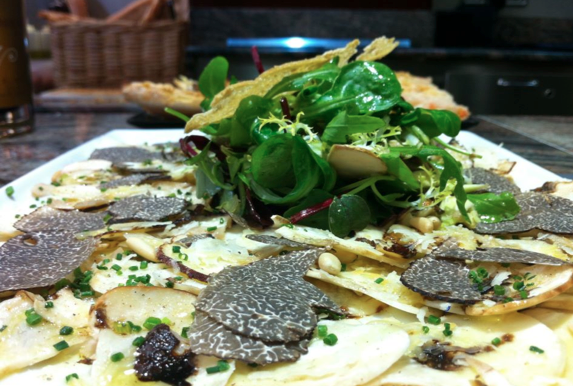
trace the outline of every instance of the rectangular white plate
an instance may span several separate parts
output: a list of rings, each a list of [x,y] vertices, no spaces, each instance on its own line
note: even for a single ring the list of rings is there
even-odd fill
[[[76,162],[86,160],[95,149],[114,146],[129,145],[138,145],[177,141],[184,135],[182,129],[155,130],[121,129],[109,132],[67,152],[0,189],[0,202],[2,208],[10,207],[8,212],[24,214],[32,210],[28,207],[35,202],[31,194],[32,187],[40,182],[49,183],[53,174],[67,165]],[[472,149],[483,155],[485,159],[517,161],[510,174],[518,186],[525,190],[529,190],[540,186],[547,181],[565,180],[559,176],[503,148],[470,132],[462,131],[456,139],[467,148]],[[5,192],[8,186],[12,186],[15,192],[12,199],[8,198]]]

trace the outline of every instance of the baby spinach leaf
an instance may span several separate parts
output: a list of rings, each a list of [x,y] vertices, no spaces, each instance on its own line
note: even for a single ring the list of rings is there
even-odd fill
[[[383,119],[371,116],[363,115],[350,115],[345,111],[341,111],[327,125],[321,137],[321,141],[329,143],[347,143],[347,136],[356,133],[370,133],[386,126],[385,122]]]
[[[277,204],[281,205],[290,204],[297,202],[307,195],[310,191],[316,187],[320,180],[320,171],[312,155],[312,151],[304,140],[298,136],[293,137],[292,158],[292,166],[295,174],[296,182],[295,186],[285,196],[280,196],[271,190],[260,185],[251,177],[249,184],[252,190],[261,201],[267,204]]]
[[[496,223],[504,221],[513,220],[520,211],[520,208],[511,192],[503,192],[500,194],[491,193],[475,194],[469,194],[467,198],[473,203],[481,221],[487,223]]]
[[[336,237],[346,237],[352,231],[359,231],[365,228],[368,224],[371,218],[370,208],[364,199],[357,195],[343,195],[339,198],[335,197],[329,208],[329,229]]]
[[[429,110],[421,108],[418,108],[419,116],[415,124],[427,135],[431,138],[444,134],[450,137],[454,137],[458,135],[461,128],[461,119],[454,113],[447,110]]]
[[[225,84],[227,77],[229,65],[228,61],[224,57],[218,56],[211,60],[200,75],[198,83],[199,88],[205,97],[200,106],[205,110],[209,110],[211,102],[214,96],[225,88]]]
[[[292,187],[295,181],[292,158],[293,152],[293,137],[289,134],[279,134],[270,138],[257,147],[252,155],[251,168],[253,179],[261,186],[267,188]]]
[[[401,86],[392,70],[380,62],[356,61],[343,67],[339,75],[334,82],[331,89],[320,97],[315,103],[304,110],[306,121],[311,122],[321,120],[327,122],[343,109],[352,109],[361,114],[380,111],[389,109],[401,100]]]
[[[335,186],[337,178],[337,174],[327,161],[322,158],[312,151],[311,152],[314,160],[322,172],[322,176],[320,180],[321,185],[323,190],[329,191]]]

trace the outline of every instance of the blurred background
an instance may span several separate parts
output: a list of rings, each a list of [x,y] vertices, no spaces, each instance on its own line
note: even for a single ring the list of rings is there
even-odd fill
[[[215,56],[224,55],[230,62],[230,73],[240,79],[254,78],[258,74],[251,58],[251,46],[257,45],[265,68],[288,61],[313,56],[326,50],[340,47],[353,38],[359,38],[364,45],[370,40],[382,35],[398,38],[401,45],[383,61],[393,69],[407,71],[418,76],[431,77],[436,85],[449,91],[458,103],[469,106],[474,114],[523,114],[572,115],[573,109],[573,0],[394,0],[380,1],[354,0],[342,7],[315,0],[293,0],[286,2],[272,2],[261,0],[190,0],[186,15],[176,16],[186,22],[182,44],[182,55],[177,72],[196,80],[204,66]],[[33,58],[32,67],[35,72],[43,66],[51,66],[76,48],[67,46],[54,52],[54,40],[50,46],[45,19],[38,16],[39,11],[48,9],[70,13],[69,4],[64,1],[42,0],[25,0]],[[119,12],[133,2],[129,0],[86,0],[89,18],[104,19]],[[123,80],[143,80],[151,75],[137,72]],[[37,90],[53,87],[48,76],[44,84],[35,82]],[[169,81],[176,73],[169,73],[149,80]],[[74,84],[56,78],[56,86],[70,87]],[[96,45],[91,50],[106,49]],[[89,45],[89,35],[83,40]]]

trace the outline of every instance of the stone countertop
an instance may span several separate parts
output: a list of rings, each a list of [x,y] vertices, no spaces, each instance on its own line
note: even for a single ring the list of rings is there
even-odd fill
[[[134,112],[112,112],[68,113],[42,112],[36,114],[36,124],[34,132],[20,136],[0,140],[0,186],[7,184],[48,161],[89,140],[113,129],[124,128],[133,128],[126,120],[132,116]],[[495,143],[503,143],[504,147],[559,175],[573,179],[573,117],[479,116],[475,118],[477,124],[467,129]]]

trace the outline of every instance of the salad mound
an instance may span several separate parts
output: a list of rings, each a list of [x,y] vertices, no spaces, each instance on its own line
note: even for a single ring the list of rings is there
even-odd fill
[[[280,215],[300,224],[328,230],[338,237],[345,237],[372,224],[380,224],[406,210],[428,210],[439,205],[450,213],[449,222],[474,226],[481,221],[493,223],[514,218],[520,210],[511,192],[480,194],[468,194],[481,186],[466,184],[460,160],[480,157],[446,142],[445,137],[455,138],[462,126],[459,117],[451,111],[415,108],[401,97],[402,88],[393,71],[381,62],[374,61],[388,54],[396,45],[392,39],[376,39],[355,61],[347,62],[354,53],[357,42],[352,42],[344,49],[331,51],[312,59],[287,63],[264,72],[255,80],[236,83],[225,89],[229,63],[222,57],[214,58],[201,75],[199,85],[206,97],[202,104],[206,112],[187,121],[187,130],[200,129],[181,140],[181,148],[188,157],[187,164],[197,166],[197,189],[213,198],[214,208],[225,211],[235,218],[243,218],[251,226],[267,227],[272,225],[271,215]]]

